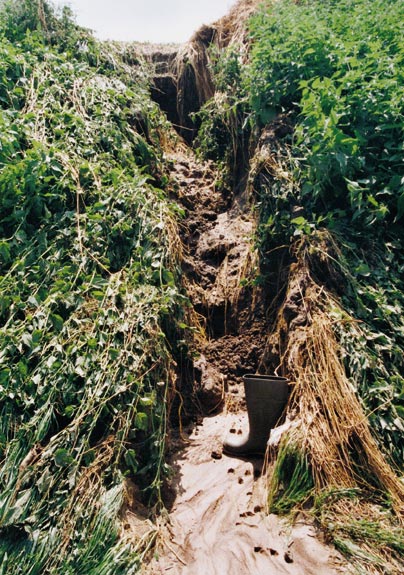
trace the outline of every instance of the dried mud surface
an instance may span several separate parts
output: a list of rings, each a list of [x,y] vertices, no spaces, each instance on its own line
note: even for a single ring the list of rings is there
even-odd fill
[[[265,507],[265,481],[261,473],[263,461],[258,459],[249,461],[221,455],[221,445],[225,431],[235,425],[244,425],[239,416],[223,413],[206,419],[194,429],[185,448],[173,454],[170,462],[175,472],[171,481],[177,494],[169,514],[169,521],[161,529],[153,559],[142,571],[142,575],[270,575],[334,575],[345,573],[342,560],[338,553],[321,541],[321,535],[306,521],[297,521],[293,527],[275,515],[267,515]]]
[[[265,476],[262,472],[263,459],[247,460],[232,458],[222,454],[222,443],[227,433],[244,433],[248,425],[244,407],[242,376],[248,372],[256,372],[264,350],[267,328],[263,295],[257,288],[240,288],[241,280],[248,276],[254,265],[254,255],[251,247],[255,224],[245,197],[235,197],[228,191],[218,189],[212,164],[197,161],[190,151],[180,149],[170,157],[176,199],[185,211],[182,234],[185,251],[183,267],[189,296],[206,330],[206,338],[199,342],[199,355],[194,362],[195,385],[202,415],[197,424],[170,436],[168,462],[173,472],[164,490],[168,516],[162,518],[152,560],[143,567],[142,575],[269,575],[336,575],[342,572],[342,558],[321,540],[321,536],[306,519],[291,525],[276,516],[267,514]]]

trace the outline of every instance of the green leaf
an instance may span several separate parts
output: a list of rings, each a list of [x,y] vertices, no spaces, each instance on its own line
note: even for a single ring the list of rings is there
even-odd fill
[[[64,415],[69,418],[71,418],[74,414],[77,408],[73,405],[69,405],[65,407],[64,411]]]
[[[397,220],[402,218],[401,217],[404,215],[404,193],[400,195],[397,201]]]
[[[55,452],[54,459],[56,466],[61,467],[66,467],[71,464],[74,460],[70,453],[65,449],[64,448],[60,448]]]
[[[17,365],[20,375],[24,378],[28,375],[28,367],[25,361],[19,361]]]
[[[138,462],[136,456],[136,452],[132,449],[130,449],[126,451],[125,456],[125,461],[128,467],[131,471],[131,472],[135,474],[137,472],[138,468]]]
[[[142,431],[147,431],[148,427],[148,418],[147,414],[142,412],[138,412],[135,417],[135,419],[134,423],[136,428]]]
[[[24,345],[30,349],[32,344],[32,336],[30,333],[26,332],[21,336],[21,340],[24,344]]]
[[[103,291],[98,290],[94,290],[91,295],[96,299],[100,301],[104,300],[105,294]]]
[[[305,226],[307,224],[307,220],[302,216],[300,216],[291,220],[291,223],[297,225],[295,226],[301,227]]]
[[[147,407],[153,406],[155,403],[154,399],[152,397],[148,396],[145,396],[139,399],[139,403],[144,406]]]
[[[55,330],[58,332],[62,331],[64,323],[64,322],[63,318],[59,315],[55,314],[51,314],[50,317],[52,323]]]
[[[355,273],[364,277],[368,277],[371,275],[371,271],[369,267],[366,263],[361,263],[360,265],[355,268]]]
[[[10,252],[10,248],[7,242],[2,241],[1,243],[0,241],[0,263],[6,264],[10,262],[11,257]]]
[[[90,349],[96,349],[98,345],[98,340],[95,338],[90,338],[87,340],[87,344]]]

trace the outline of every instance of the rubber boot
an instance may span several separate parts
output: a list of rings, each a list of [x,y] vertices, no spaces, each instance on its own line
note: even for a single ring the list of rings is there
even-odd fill
[[[288,380],[282,377],[248,374],[243,377],[249,426],[249,432],[247,436],[233,436],[225,441],[223,445],[223,452],[230,455],[240,456],[261,455],[265,453],[268,439],[271,430],[276,424],[282,414],[287,402],[289,394]]]

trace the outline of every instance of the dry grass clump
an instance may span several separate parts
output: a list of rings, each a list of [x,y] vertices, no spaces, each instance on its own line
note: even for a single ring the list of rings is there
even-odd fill
[[[209,51],[213,46],[220,50],[232,45],[236,46],[242,52],[246,42],[246,24],[248,19],[259,4],[259,0],[240,0],[230,11],[226,16],[209,26],[204,25],[192,36],[190,40],[179,49],[174,64],[173,75],[177,80],[178,96],[177,107],[181,125],[185,126],[187,122],[187,103],[191,97],[199,104],[198,109],[205,103],[214,96],[215,90],[214,83],[210,69],[211,61]]]
[[[200,31],[193,36],[190,41],[179,50],[175,63],[176,68],[175,75],[178,79],[178,89],[179,97],[187,88],[187,80],[190,75],[190,68],[194,74],[198,100],[201,105],[212,97],[214,93],[214,88],[209,68],[209,56],[207,50],[212,39],[208,36],[204,36],[204,32],[208,27],[203,27]]]
[[[280,342],[279,351],[283,368],[295,385],[290,401],[290,409],[297,411],[301,423],[299,437],[301,452],[308,454],[314,481],[315,489],[318,493],[325,489],[351,489],[358,488],[375,500],[389,500],[399,518],[404,513],[404,486],[386,460],[371,433],[367,418],[355,389],[346,376],[339,352],[339,346],[333,330],[333,323],[328,312],[336,303],[325,289],[316,284],[310,274],[310,259],[309,250],[303,247],[297,256],[297,263],[291,266],[286,298],[277,316],[275,335],[270,338],[271,343]]]
[[[404,540],[404,531],[400,520],[384,508],[360,497],[358,490],[351,489],[334,491],[330,490],[320,497],[316,503],[316,517],[325,532],[328,539],[332,540],[336,547],[346,555],[352,562],[352,569],[348,573],[366,573],[366,575],[399,575],[403,574]]]
[[[222,48],[230,45],[241,46],[246,43],[246,22],[260,4],[260,0],[239,0],[231,9],[228,14],[219,20],[214,24],[216,32],[216,36],[215,39],[218,46]]]

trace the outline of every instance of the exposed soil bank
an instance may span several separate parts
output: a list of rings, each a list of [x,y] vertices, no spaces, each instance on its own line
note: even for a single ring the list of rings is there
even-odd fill
[[[156,102],[164,112],[175,129],[188,145],[192,143],[197,134],[200,122],[194,115],[209,98],[213,96],[213,86],[208,65],[208,59],[206,51],[210,39],[201,40],[199,36],[193,42],[183,45],[170,44],[166,45],[146,44],[132,44],[135,57],[139,57],[146,62],[151,69],[152,81],[150,93],[152,100]]]
[[[194,362],[195,388],[202,412],[208,415],[223,405],[225,394],[237,404],[242,395],[241,378],[247,372],[255,371],[264,350],[266,329],[265,306],[262,294],[258,288],[242,287],[243,281],[249,277],[255,263],[255,257],[252,245],[255,223],[251,210],[241,207],[240,198],[234,198],[230,190],[219,187],[216,181],[217,175],[211,163],[198,161],[190,150],[185,149],[172,156],[172,177],[175,183],[177,201],[183,206],[186,215],[182,225],[182,238],[185,252],[183,266],[189,297],[205,331],[206,337],[198,342],[197,357]]]
[[[214,416],[199,419],[199,424],[170,435],[168,462],[173,472],[165,488],[165,499],[168,515],[161,519],[156,545],[151,562],[143,567],[143,575],[267,575],[271,573],[290,575],[334,575],[345,572],[342,568],[343,561],[336,551],[321,541],[321,536],[304,517],[293,526],[276,516],[267,514],[265,477],[262,473],[263,459],[243,460],[222,455],[222,443],[227,433],[242,433],[248,425],[244,408],[243,373],[255,372],[263,354],[267,330],[264,297],[260,290],[251,287],[241,288],[240,283],[254,266],[252,239],[256,223],[246,201],[233,197],[231,191],[217,187],[216,173],[212,164],[198,161],[190,150],[184,147],[170,156],[176,199],[185,211],[185,219],[182,223],[182,235],[185,251],[183,266],[189,297],[206,330],[206,338],[199,341],[199,353],[194,362],[195,389],[200,410],[203,415],[215,412]]]

